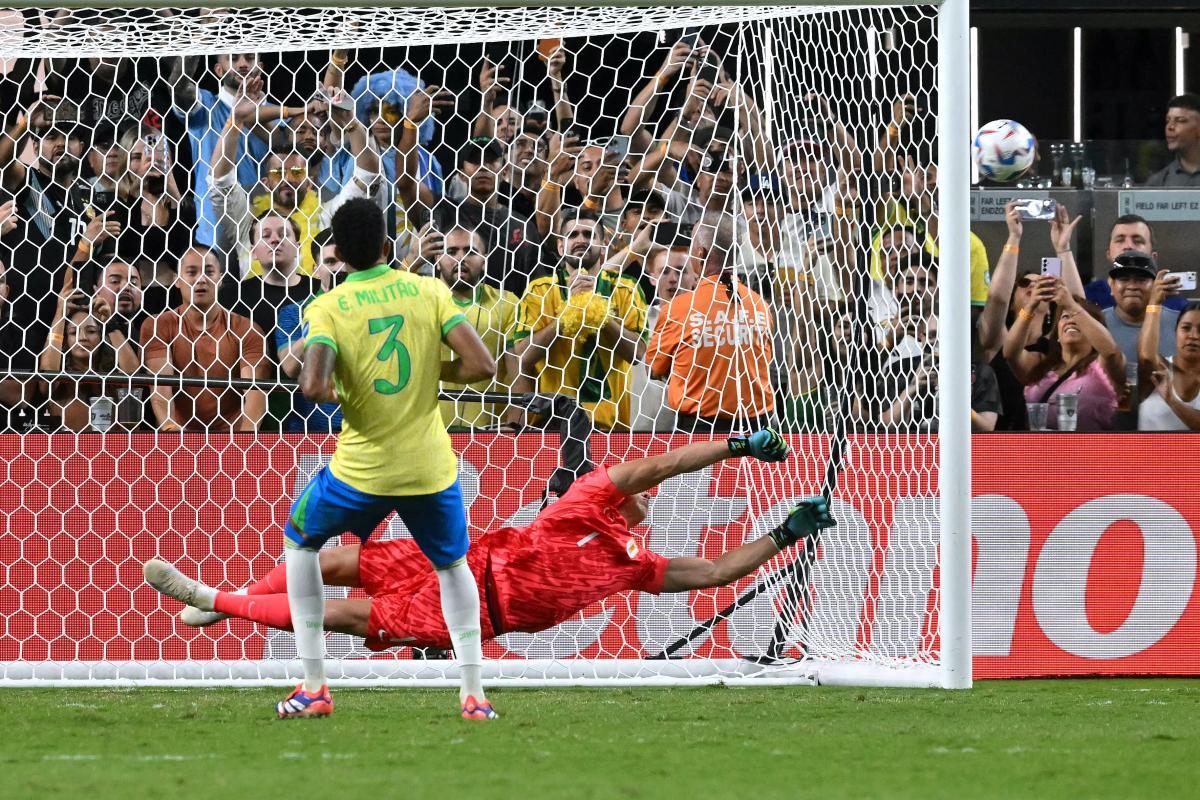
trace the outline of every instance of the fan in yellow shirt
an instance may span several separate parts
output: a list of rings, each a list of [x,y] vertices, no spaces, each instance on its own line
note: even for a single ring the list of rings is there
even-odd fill
[[[521,375],[513,386],[518,392],[533,390],[531,375],[537,375],[539,392],[572,395],[591,415],[596,428],[607,430],[628,430],[630,422],[630,383],[632,364],[645,356],[647,303],[639,286],[631,279],[600,268],[602,225],[594,216],[582,213],[563,222],[557,245],[562,262],[553,275],[531,281],[521,301],[513,336],[512,352],[519,361]]]
[[[485,242],[478,232],[456,226],[445,233],[443,239],[443,252],[434,265],[438,276],[450,289],[452,301],[480,337],[499,367],[495,379],[478,381],[470,384],[442,383],[443,390],[450,391],[469,389],[482,392],[509,392],[513,371],[512,360],[506,357],[506,347],[513,330],[519,301],[514,294],[482,282],[487,260]],[[495,428],[501,421],[502,405],[456,400],[442,400],[441,405],[442,419],[448,429]],[[444,356],[449,357],[448,349],[444,348]]]

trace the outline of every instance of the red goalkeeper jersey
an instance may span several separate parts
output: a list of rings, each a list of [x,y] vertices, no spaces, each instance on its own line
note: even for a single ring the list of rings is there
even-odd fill
[[[606,596],[628,590],[660,592],[668,559],[644,549],[617,509],[626,499],[613,484],[605,467],[578,479],[567,493],[544,511],[527,527],[498,529],[473,543],[467,557],[480,588],[482,636],[486,639],[511,631],[534,632],[551,627]],[[449,648],[450,644],[440,606],[437,576],[412,540],[369,541],[361,550],[359,567],[362,586],[372,599],[367,646],[375,649],[406,645]]]

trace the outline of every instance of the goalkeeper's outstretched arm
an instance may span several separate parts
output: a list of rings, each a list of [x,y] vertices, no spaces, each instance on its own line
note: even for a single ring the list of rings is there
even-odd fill
[[[825,497],[815,496],[805,500],[792,509],[783,522],[758,539],[746,543],[712,560],[695,557],[679,557],[669,559],[662,587],[662,592],[678,592],[715,587],[732,583],[752,573],[774,556],[793,544],[814,539],[822,529],[832,528],[835,524]]]
[[[622,494],[631,496],[651,489],[669,478],[697,471],[728,458],[750,455],[760,460],[777,462],[786,460],[790,450],[787,443],[777,432],[765,428],[748,437],[734,437],[724,440],[692,443],[658,456],[644,458],[609,467],[609,478]]]

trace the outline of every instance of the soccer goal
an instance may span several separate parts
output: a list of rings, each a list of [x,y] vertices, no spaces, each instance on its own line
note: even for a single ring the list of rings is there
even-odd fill
[[[769,531],[801,497],[825,493],[839,524],[811,546],[782,553],[735,585],[684,594],[617,594],[544,632],[508,633],[485,645],[485,680],[501,685],[578,684],[800,683],[965,688],[971,685],[969,126],[967,1],[724,5],[379,4],[368,7],[227,2],[179,6],[155,2],[65,9],[37,2],[0,10],[6,116],[0,163],[13,215],[0,220],[8,297],[0,303],[8,425],[0,435],[0,685],[293,683],[300,671],[291,635],[232,620],[196,631],[176,620],[179,607],[143,583],[140,563],[157,555],[223,590],[245,586],[277,564],[290,502],[333,451],[335,422],[300,403],[287,367],[305,299],[338,278],[322,235],[330,212],[354,192],[377,199],[388,215],[396,266],[443,279],[509,372],[492,384],[442,387],[473,535],[529,521],[553,496],[546,485],[585,450],[593,463],[615,463],[768,421],[784,430],[796,453],[785,465],[734,460],[661,485],[637,540],[662,556],[715,556]],[[423,687],[456,681],[451,661],[403,645],[378,654],[346,634],[328,635],[332,683]],[[257,325],[187,334],[209,252],[214,256],[216,306]],[[549,396],[539,420],[504,399]],[[548,326],[557,333],[542,357],[522,357]],[[590,435],[560,419],[573,407],[587,411]],[[396,520],[379,537],[408,536]]]

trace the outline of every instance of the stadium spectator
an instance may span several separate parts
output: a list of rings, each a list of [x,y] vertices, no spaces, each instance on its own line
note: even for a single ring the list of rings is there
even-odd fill
[[[1027,430],[1026,409],[1023,386],[1013,373],[1002,351],[1016,314],[1024,310],[1036,314],[1027,328],[1026,340],[1021,346],[1044,349],[1049,339],[1043,340],[1048,307],[1034,303],[1033,296],[1041,281],[1041,276],[1030,273],[1018,277],[1017,267],[1024,226],[1013,200],[1004,208],[1008,236],[989,283],[987,301],[976,323],[978,358],[991,367],[999,385],[1002,409],[995,430]],[[1082,281],[1071,248],[1071,239],[1081,217],[1071,220],[1065,208],[1059,205],[1055,218],[1048,225],[1051,248],[1061,260],[1062,280],[1073,295],[1083,295]]]
[[[314,261],[313,278],[319,283],[319,292],[326,292],[339,282],[344,272],[344,265],[338,256],[332,235],[332,230],[327,228],[320,231],[315,235],[310,246],[310,251]]]
[[[218,220],[218,245],[224,252],[237,254],[241,277],[263,274],[263,265],[251,248],[259,249],[251,240],[254,220],[272,212],[292,221],[298,230],[297,243],[301,259],[298,270],[304,275],[312,275],[311,248],[312,237],[320,230],[327,228],[334,212],[350,198],[370,196],[379,181],[379,158],[367,140],[367,131],[349,112],[335,109],[331,116],[335,123],[342,126],[342,133],[356,159],[356,174],[333,200],[323,203],[311,180],[308,161],[298,152],[271,153],[266,160],[263,183],[266,193],[253,197],[238,181],[234,167],[237,143],[242,138],[239,126],[252,121],[258,109],[252,104],[242,103],[235,109],[234,122],[222,131],[213,155],[211,203]]]
[[[49,322],[55,317],[57,293],[64,284],[65,267],[80,250],[86,258],[93,248],[102,246],[106,237],[120,231],[114,226],[89,227],[82,242],[77,232],[80,218],[85,216],[79,192],[75,191],[83,149],[76,118],[78,109],[67,109],[64,102],[38,101],[26,117],[19,116],[0,138],[0,182],[15,201],[14,212],[21,225],[9,227],[4,239],[11,251],[10,268],[7,274],[12,322],[25,331],[25,346],[35,352],[47,335]],[[31,143],[34,161],[27,165],[19,156]]]
[[[1191,302],[1178,317],[1174,333],[1175,339],[1173,355],[1164,355],[1160,340],[1160,326],[1152,324],[1142,326],[1138,342],[1138,351],[1141,401],[1138,408],[1138,431],[1200,431],[1200,303]],[[1164,300],[1178,291],[1179,278],[1163,270],[1158,272],[1151,289],[1145,316],[1152,322],[1154,316],[1162,313]]]
[[[273,342],[281,373],[289,379],[297,380],[302,366],[304,353],[304,332],[301,315],[309,297],[297,302],[286,302],[280,307],[274,326]],[[340,431],[344,415],[338,403],[314,403],[297,390],[292,394],[291,411],[284,419],[283,430],[291,432],[305,431],[315,433]],[[344,274],[344,265],[338,257],[330,229],[323,229],[314,237],[311,248],[315,266],[312,278],[318,287],[314,295],[329,291]]]
[[[572,395],[589,412],[596,427],[605,430],[628,430],[632,418],[629,392],[631,365],[644,357],[646,301],[638,285],[630,279],[602,268],[601,259],[606,233],[596,217],[582,212],[563,221],[556,244],[560,262],[552,275],[533,280],[522,297],[513,336],[513,356],[519,359],[514,391],[532,392],[535,382],[540,393]],[[509,411],[508,424],[522,424],[519,410]]]
[[[385,178],[382,192],[375,195],[376,201],[388,216],[389,231],[394,231],[399,243],[403,246],[407,234],[422,224],[411,219],[417,199],[428,210],[444,193],[442,165],[426,147],[432,142],[436,127],[433,117],[434,112],[453,110],[453,97],[436,86],[426,86],[413,75],[402,69],[393,69],[367,75],[359,79],[350,92],[359,121],[368,128],[379,153]],[[393,187],[400,204],[395,203],[390,192]],[[416,184],[409,187],[408,180]]]
[[[1137,363],[1137,341],[1145,316],[1145,308],[1153,279],[1158,266],[1153,231],[1148,221],[1135,213],[1117,217],[1110,230],[1103,263],[1106,279],[1097,279],[1086,286],[1086,296],[1104,309],[1105,321],[1130,364]],[[1181,307],[1187,303],[1177,296],[1169,295],[1159,319],[1161,344],[1167,356],[1173,355],[1175,325]]]
[[[497,103],[498,98],[507,92],[507,87],[511,80],[503,74],[505,66],[494,63],[485,57],[481,63],[478,79],[478,88],[482,95],[480,111],[473,126],[474,137],[494,138],[506,145],[512,142],[516,135],[522,128],[522,120],[516,109],[507,103]]]
[[[139,124],[156,116],[151,109],[153,89],[158,81],[158,65],[154,59],[139,59],[90,56],[78,59],[53,58],[45,61],[44,91],[49,95],[69,99],[78,106],[78,121],[87,130],[110,129],[118,137],[128,124]],[[69,9],[59,9],[58,14],[61,18],[72,13]],[[95,24],[99,18],[83,19],[85,24]]]
[[[1056,429],[1058,398],[1066,394],[1078,396],[1077,431],[1098,431],[1111,430],[1125,380],[1125,356],[1105,326],[1103,314],[1084,298],[1071,295],[1064,282],[1054,279],[1040,281],[1033,294],[1031,307],[1022,309],[1008,332],[1004,345],[1004,354],[1017,378],[1025,385],[1025,399],[1031,403],[1048,403],[1047,426]],[[1052,327],[1044,352],[1031,352],[1026,346],[1029,336],[1029,327],[1044,305],[1054,301],[1057,307],[1052,318]]]
[[[99,295],[92,299],[81,289],[75,288],[69,280],[59,296],[57,312],[39,359],[40,370],[49,373],[71,372],[101,375],[133,374],[140,370],[139,358],[120,326],[108,326],[113,310],[106,297]],[[118,387],[94,381],[52,378],[44,388],[49,400],[49,416],[66,430],[81,431],[89,429],[92,402],[99,397],[107,397],[113,401],[113,410],[118,396]]]
[[[4,262],[0,259],[0,430],[17,429],[18,423],[15,412],[23,402],[25,383],[11,375],[13,369],[29,369],[33,364],[25,362],[32,358],[32,352],[27,350],[24,345],[24,330],[12,321],[8,301],[10,289],[7,280],[8,270]],[[11,201],[0,208],[11,207]]]
[[[220,290],[221,305],[235,313],[249,318],[260,328],[269,341],[274,341],[280,308],[292,303],[303,304],[318,292],[320,284],[316,277],[300,274],[300,228],[294,217],[286,217],[269,209],[261,218],[252,220],[250,234],[253,245],[251,252],[252,259],[262,270],[262,275],[250,275],[239,281],[227,279]],[[314,249],[310,244],[310,258]]]
[[[704,269],[694,291],[674,297],[660,315],[646,355],[652,377],[667,380],[667,403],[677,414],[676,428],[684,432],[727,432],[740,427],[767,427],[775,406],[770,377],[772,350],[772,317],[764,299],[740,281],[734,282],[732,258],[735,232],[731,217],[710,213],[693,232],[690,255]]]
[[[672,231],[666,246],[657,246],[650,250],[646,268],[651,290],[648,294],[649,300],[646,329],[654,332],[661,312],[677,295],[694,291],[697,283],[697,277],[692,265],[690,242]],[[674,428],[675,412],[666,404],[666,386],[663,381],[650,379],[647,363],[639,362],[633,368],[631,391],[634,406],[632,428],[638,430],[666,431]]]
[[[607,230],[615,231],[619,226],[627,198],[625,185],[617,179],[621,164],[628,152],[629,141],[627,137],[618,136],[585,145],[577,160],[572,179],[562,195],[563,204],[596,215]]]
[[[1188,93],[1177,96],[1169,100],[1165,128],[1165,138],[1168,149],[1174,156],[1173,161],[1147,179],[1146,185],[1150,187],[1191,188],[1200,187],[1200,95]]]
[[[890,431],[914,432],[919,431],[936,432],[938,428],[938,385],[939,379],[937,326],[937,316],[932,316],[913,328],[911,334],[921,343],[921,354],[896,360],[887,366],[883,379],[873,394],[883,401],[879,418],[880,425]],[[995,374],[989,365],[973,359],[970,376],[971,386],[971,427],[973,432],[989,432],[994,430],[1001,411],[1001,397]]]
[[[199,245],[187,251],[179,263],[177,284],[182,296],[182,306],[144,321],[141,337],[145,367],[155,375],[177,375],[187,378],[208,378],[218,383],[217,388],[158,386],[150,399],[161,430],[182,430],[216,432],[255,431],[265,412],[265,397],[260,389],[221,388],[219,382],[235,379],[263,379],[268,369],[263,333],[249,319],[226,310],[217,302],[217,289],[223,279],[223,268],[214,251]]]
[[[186,124],[191,160],[192,190],[196,198],[197,214],[196,242],[209,247],[216,246],[219,217],[214,209],[210,189],[210,174],[220,135],[233,117],[235,106],[242,102],[261,107],[259,122],[296,116],[296,111],[269,104],[263,91],[263,68],[258,55],[253,53],[218,54],[211,62],[211,71],[220,83],[217,94],[199,87],[195,76],[201,60],[200,56],[182,56],[174,60],[167,82],[171,90],[171,111]],[[239,131],[230,168],[236,168],[236,180],[245,187],[251,187],[258,181],[260,164],[268,157],[269,145],[267,139]]]
[[[389,232],[395,239],[398,253],[412,247],[413,215],[436,204],[442,192],[440,164],[420,144],[435,111],[451,110],[453,102],[448,93],[435,85],[422,90],[414,90],[407,100],[407,105],[394,108],[388,101],[369,104],[367,111],[372,142],[379,151],[383,176],[380,188],[373,196],[384,211]],[[401,119],[398,108],[406,111]]]
[[[141,354],[136,341],[144,318],[140,272],[130,264],[114,259],[98,272],[93,290],[94,302],[100,307],[108,309],[105,327],[118,329],[124,339],[128,339],[135,352]]]
[[[515,360],[507,355],[508,342],[513,333],[519,300],[516,295],[491,285],[483,280],[487,259],[483,238],[477,232],[456,226],[445,233],[443,249],[435,264],[437,275],[450,288],[453,301],[482,340],[498,366],[494,378],[467,385],[442,382],[442,391],[459,391],[467,389],[484,392],[508,392],[515,372]],[[493,403],[442,400],[441,405],[442,417],[448,429],[467,430],[481,428],[496,428],[501,424],[503,408]],[[448,351],[443,359],[451,360]]]
[[[117,145],[127,158],[127,169],[117,183],[118,204],[114,207],[115,217],[123,229],[115,244],[118,258],[147,271],[149,277],[163,264],[175,265],[191,242],[191,231],[187,221],[195,217],[194,199],[190,193],[182,193],[174,178],[174,164],[169,143],[161,133],[151,128],[131,127],[121,137]]]
[[[923,252],[919,252],[900,262],[893,286],[893,294],[896,304],[897,311],[895,316],[884,322],[884,335],[880,345],[888,365],[902,360],[925,355],[924,332],[937,314],[938,263]]]
[[[537,213],[538,194],[548,175],[549,161],[549,136],[526,131],[515,138],[509,149],[507,173],[499,191],[504,201],[515,213],[527,218],[534,218]]]
[[[460,170],[467,183],[467,195],[458,203],[445,199],[434,211],[434,227],[440,230],[448,230],[456,225],[479,232],[489,254],[486,275],[490,282],[515,294],[521,295],[538,266],[541,236],[535,223],[516,214],[504,204],[498,190],[498,180],[505,168],[506,150],[497,140],[477,137],[469,141],[459,153]]]

